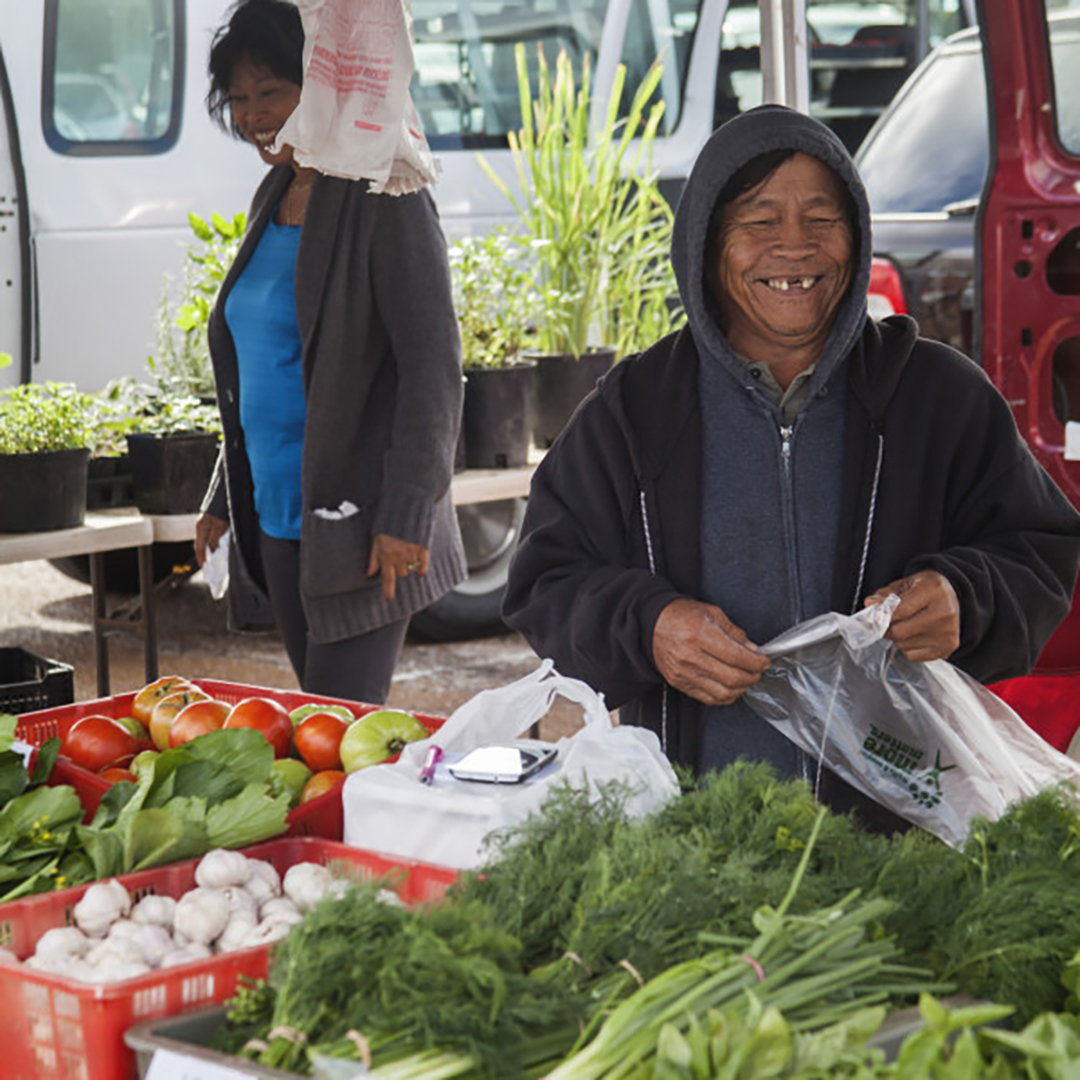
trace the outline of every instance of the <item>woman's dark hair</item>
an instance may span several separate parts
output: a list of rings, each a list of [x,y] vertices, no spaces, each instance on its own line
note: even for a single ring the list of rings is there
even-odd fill
[[[208,67],[210,82],[206,102],[210,117],[224,129],[240,137],[229,110],[229,90],[233,71],[237,63],[246,59],[271,71],[277,77],[302,86],[304,33],[300,14],[296,4],[287,0],[239,0],[230,10],[229,20],[216,31],[210,50]]]

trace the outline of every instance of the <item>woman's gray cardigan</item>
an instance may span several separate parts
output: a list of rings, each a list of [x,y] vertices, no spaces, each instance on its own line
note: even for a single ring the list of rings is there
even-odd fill
[[[450,490],[463,393],[459,331],[451,298],[446,248],[433,201],[427,192],[396,197],[369,194],[366,183],[319,175],[314,182],[300,238],[295,287],[307,413],[302,464],[301,593],[312,639],[322,644],[355,636],[425,608],[466,577],[465,559]],[[223,314],[225,300],[258,243],[291,178],[291,167],[277,167],[268,174],[254,196],[245,238],[220,291],[209,325],[209,340],[224,431],[222,450],[202,509],[231,522],[229,620],[234,629],[264,628],[274,624],[261,569],[258,519],[239,415],[239,382],[235,347]],[[366,574],[372,535],[384,534],[430,548],[429,574],[399,579],[393,603],[384,602],[379,578]]]

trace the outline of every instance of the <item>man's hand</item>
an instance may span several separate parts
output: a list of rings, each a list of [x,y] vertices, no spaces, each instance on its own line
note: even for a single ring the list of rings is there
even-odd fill
[[[198,516],[195,525],[195,534],[194,541],[196,560],[200,567],[204,565],[209,553],[215,551],[223,535],[228,528],[228,521],[207,513],[203,513]]]
[[[426,547],[401,540],[385,534],[376,534],[373,538],[370,557],[367,572],[370,577],[380,573],[384,597],[388,604],[394,599],[397,579],[406,577],[413,573],[423,576],[427,574],[429,563],[429,552]]]
[[[667,682],[676,689],[708,705],[724,705],[732,703],[760,678],[761,673],[769,667],[769,661],[748,640],[744,631],[732,623],[720,608],[703,602],[679,599],[663,608],[655,624],[653,635],[653,654],[655,664]]]
[[[947,658],[958,648],[960,641],[960,611],[956,593],[947,578],[935,571],[922,571],[883,586],[864,600],[867,607],[881,603],[890,592],[900,596],[900,603],[894,611],[886,637],[894,642],[907,660],[918,662]]]

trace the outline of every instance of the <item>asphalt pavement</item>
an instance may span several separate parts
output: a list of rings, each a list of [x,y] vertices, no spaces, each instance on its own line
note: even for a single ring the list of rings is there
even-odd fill
[[[237,634],[226,629],[224,603],[213,600],[199,573],[178,587],[159,593],[156,605],[159,672],[281,689],[299,688],[277,634]],[[0,647],[16,646],[73,665],[76,701],[98,697],[91,630],[91,596],[89,587],[65,576],[46,561],[0,566]],[[389,705],[444,717],[482,690],[502,686],[533,671],[540,661],[519,634],[510,634],[462,642],[435,644],[408,641],[394,676]],[[135,633],[120,633],[109,636],[110,688],[113,695],[139,689],[145,682],[141,639]],[[560,699],[541,725],[541,737],[554,739],[580,726],[580,709]],[[109,596],[110,611],[136,601],[131,597]]]

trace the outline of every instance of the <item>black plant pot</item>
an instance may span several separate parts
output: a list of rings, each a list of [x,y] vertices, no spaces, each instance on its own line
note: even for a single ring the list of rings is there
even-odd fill
[[[506,367],[494,368],[469,368],[466,372],[463,424],[465,439],[465,461],[468,468],[501,468],[522,466],[527,462],[531,438],[536,361],[525,360]]]
[[[609,370],[615,359],[614,349],[597,349],[584,354],[578,359],[566,354],[525,354],[537,361],[535,405],[533,434],[537,448],[546,449],[552,445],[581,401],[594,387],[598,379]]]
[[[91,457],[88,468],[87,510],[97,510],[130,506],[134,505],[133,486],[128,454],[115,456]]]
[[[135,504],[143,514],[177,514],[194,513],[199,510],[217,459],[219,437],[206,431],[163,435],[135,434],[127,436],[128,453],[134,491]]]
[[[0,533],[24,533],[76,527],[84,523],[87,498],[87,474],[90,452],[87,448],[30,454],[0,455]]]

